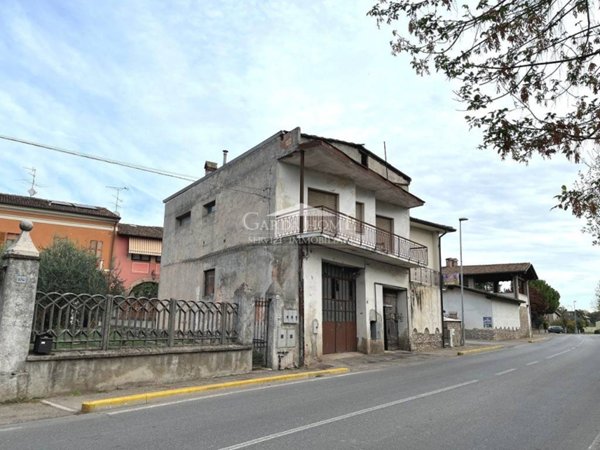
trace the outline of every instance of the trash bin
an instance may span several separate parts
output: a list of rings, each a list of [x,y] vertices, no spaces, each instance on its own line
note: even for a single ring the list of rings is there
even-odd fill
[[[33,352],[36,354],[47,355],[51,353],[53,342],[53,336],[45,334],[40,334],[35,337],[33,348]]]

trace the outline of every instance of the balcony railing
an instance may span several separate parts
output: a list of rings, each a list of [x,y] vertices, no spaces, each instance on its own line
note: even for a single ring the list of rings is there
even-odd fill
[[[428,257],[427,247],[342,213],[323,207],[310,208],[299,210],[277,216],[275,222],[275,237],[279,238],[304,234],[319,234],[343,243],[389,255],[420,265],[427,265]],[[300,233],[301,215],[304,220],[302,233]]]

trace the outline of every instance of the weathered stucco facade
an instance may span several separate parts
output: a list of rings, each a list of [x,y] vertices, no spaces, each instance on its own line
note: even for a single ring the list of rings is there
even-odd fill
[[[412,242],[409,210],[424,203],[408,191],[410,178],[360,145],[303,134],[298,128],[288,132],[280,132],[220,168],[208,162],[209,174],[166,200],[160,289],[159,297],[231,300],[235,291],[245,283],[256,298],[274,298],[269,325],[269,365],[281,367],[309,364],[327,353],[347,351],[380,352],[389,349],[425,348],[434,340],[419,337],[427,332],[441,341],[441,314],[439,293],[420,297],[416,302],[411,299],[410,268],[428,268],[432,261],[431,250],[438,262],[437,243]],[[412,344],[417,337],[419,345]]]

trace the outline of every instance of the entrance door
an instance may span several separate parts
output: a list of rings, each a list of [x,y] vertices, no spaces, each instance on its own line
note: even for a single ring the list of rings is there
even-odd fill
[[[384,325],[384,340],[385,350],[398,350],[399,348],[398,311],[398,299],[396,291],[385,290],[383,291]]]
[[[393,253],[393,242],[392,238],[393,234],[393,219],[381,216],[376,216],[376,225],[377,229],[376,234],[376,239],[377,249],[384,252],[389,253]]]
[[[324,263],[322,270],[323,329],[323,354],[357,351],[356,305],[356,284],[355,279],[357,270]]]
[[[319,209],[313,213],[309,213],[306,219],[306,231],[321,231],[322,233],[334,236],[337,232],[337,215],[334,213],[338,211],[338,195],[333,193],[311,189],[308,189],[308,206]]]

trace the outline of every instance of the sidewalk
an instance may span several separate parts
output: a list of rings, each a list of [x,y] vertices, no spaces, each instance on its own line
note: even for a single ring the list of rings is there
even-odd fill
[[[280,375],[301,374],[311,371],[340,368],[345,367],[354,372],[370,370],[397,365],[409,366],[437,358],[466,357],[457,355],[458,351],[472,350],[480,351],[493,346],[512,347],[530,342],[529,338],[509,341],[467,341],[464,347],[447,348],[424,352],[391,351],[380,354],[368,355],[360,353],[349,353],[325,355],[319,362],[307,368],[281,371],[264,369],[241,375],[216,378],[195,380],[184,383],[170,384],[160,384],[129,387],[108,392],[63,395],[46,399],[34,400],[18,403],[8,403],[0,404],[0,426],[77,414],[81,412],[82,403],[92,401],[125,396],[136,395],[165,390],[185,388],[195,386],[206,386],[218,383],[225,383],[249,380]],[[170,397],[179,399],[197,395],[192,393]],[[542,338],[533,338],[534,342],[545,340],[546,336]],[[277,381],[264,383],[271,384]]]

